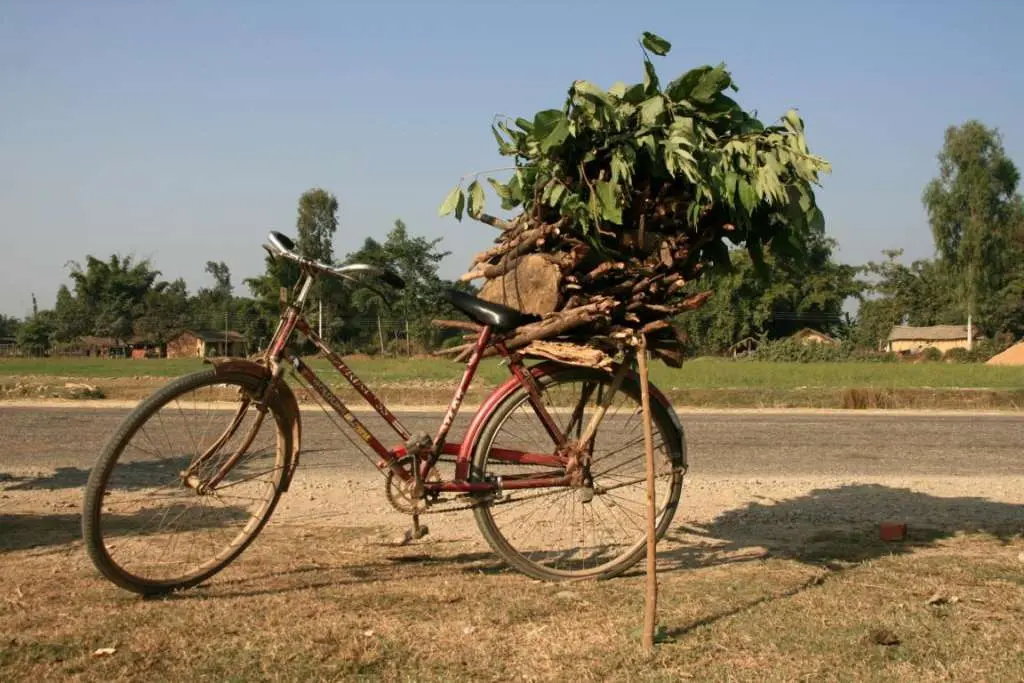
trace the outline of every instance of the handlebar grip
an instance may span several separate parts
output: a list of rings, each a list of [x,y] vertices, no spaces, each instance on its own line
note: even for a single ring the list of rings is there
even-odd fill
[[[270,234],[272,241],[276,241],[278,245],[288,251],[294,252],[295,248],[295,245],[292,239],[279,232],[271,231]]]
[[[389,285],[397,289],[405,289],[405,281],[400,276],[393,272],[385,269],[383,269],[380,276],[383,281]]]

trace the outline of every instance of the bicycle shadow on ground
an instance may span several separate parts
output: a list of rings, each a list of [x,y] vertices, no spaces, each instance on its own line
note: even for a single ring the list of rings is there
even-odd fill
[[[722,513],[705,525],[677,525],[666,534],[667,548],[663,556],[667,570],[706,566],[769,556],[828,566],[839,566],[873,559],[895,553],[907,553],[964,532],[989,533],[1005,543],[1024,533],[1024,504],[1000,502],[977,497],[940,497],[905,488],[897,488],[876,484],[851,484],[837,487],[817,489],[796,498],[777,500],[765,498]],[[908,531],[906,540],[889,542],[881,539],[879,525],[887,521],[906,522]],[[680,507],[685,511],[685,495]]]
[[[11,513],[0,513],[0,553],[61,546],[81,540],[81,514],[58,513],[52,514],[15,512]],[[151,527],[154,516],[154,510],[147,510],[127,515],[112,515],[104,517],[104,526],[107,534],[114,538],[122,534],[137,536],[140,529]],[[246,508],[235,506],[226,506],[219,508],[206,508],[194,528],[201,530],[211,530],[230,524],[236,525],[250,517]],[[170,514],[175,514],[176,506],[163,506],[160,515],[165,510]],[[179,513],[186,508],[181,506]]]
[[[50,474],[30,476],[0,472],[0,490],[19,491],[53,491],[85,487],[91,470],[74,467],[58,467]],[[152,485],[154,475],[172,476],[188,466],[191,460],[189,455],[123,463],[117,467],[117,487],[131,489],[148,487]]]
[[[793,560],[830,570],[780,595],[762,597],[735,608],[669,629],[669,635],[675,637],[774,600],[789,598],[821,583],[826,576],[839,574],[863,562],[890,555],[912,553],[963,533],[984,533],[1005,544],[1024,537],[1024,504],[999,502],[977,497],[941,497],[906,489],[873,484],[852,484],[833,488],[816,489],[800,497],[776,501],[767,498],[724,512],[705,525],[677,525],[666,535],[664,545],[659,544],[659,573],[679,572],[705,567],[772,558]],[[907,523],[907,537],[898,541],[882,541],[879,524],[890,521]],[[635,576],[643,573],[642,566],[629,572]]]

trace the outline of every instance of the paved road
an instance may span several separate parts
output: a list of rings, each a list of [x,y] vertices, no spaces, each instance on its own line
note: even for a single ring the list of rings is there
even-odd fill
[[[1013,416],[972,415],[830,414],[787,413],[783,414],[709,412],[681,414],[685,426],[692,473],[707,476],[828,476],[832,477],[919,476],[1024,476],[1024,418]],[[0,474],[10,470],[72,468],[87,471],[105,442],[128,411],[124,409],[42,408],[0,406]],[[343,467],[368,467],[343,436],[336,435],[326,417],[317,412],[303,412],[304,434],[305,466],[337,463]],[[398,415],[410,430],[434,432],[440,419],[440,413],[407,413]],[[382,420],[366,418],[368,426],[382,436],[391,436]],[[461,434],[468,421],[460,418],[452,434]]]

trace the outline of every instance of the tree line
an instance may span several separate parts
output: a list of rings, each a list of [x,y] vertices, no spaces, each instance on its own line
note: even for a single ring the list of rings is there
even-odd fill
[[[729,266],[708,274],[689,286],[716,292],[704,307],[677,319],[694,354],[720,354],[746,338],[782,339],[807,326],[866,349],[879,349],[894,325],[966,324],[968,317],[979,335],[1008,342],[1024,336],[1024,206],[1019,189],[1020,173],[1005,151],[999,131],[973,120],[947,129],[938,157],[938,175],[921,191],[935,249],[934,257],[904,264],[900,248],[882,251],[882,259],[857,266],[836,262],[836,242],[820,231],[808,231],[799,249],[804,257],[791,261],[771,256],[763,269],[739,249],[732,252]],[[299,274],[294,264],[267,256],[263,274],[243,280],[248,296],[236,296],[229,269],[222,261],[205,263],[211,283],[191,294],[182,278],[167,282],[149,261],[113,255],[104,260],[88,255],[84,263],[70,263],[70,284],[61,284],[52,310],[36,310],[24,320],[0,315],[0,338],[13,336],[29,352],[41,353],[88,335],[126,340],[145,339],[162,345],[186,328],[236,329],[256,348],[271,337],[279,311],[279,289],[293,285]],[[386,302],[368,290],[349,287],[326,277],[318,281],[310,297],[310,319],[321,326],[325,337],[346,352],[415,352],[439,347],[448,333],[429,325],[432,318],[458,316],[441,297],[446,286],[473,291],[469,284],[444,280],[437,273],[448,252],[441,249],[442,240],[413,235],[403,221],[397,220],[382,241],[369,237],[342,261],[389,265],[409,284]],[[298,199],[296,249],[305,256],[334,263],[333,240],[339,226],[337,198],[322,188],[312,188]],[[853,297],[860,304],[856,317],[844,314],[844,304]]]
[[[212,283],[191,294],[182,278],[167,282],[150,261],[115,255],[103,260],[89,254],[84,263],[69,263],[70,283],[60,285],[53,309],[37,310],[24,321],[0,316],[0,337],[16,336],[19,347],[34,355],[77,345],[85,337],[98,337],[128,343],[137,340],[163,346],[184,330],[237,331],[247,339],[251,348],[261,348],[272,336],[280,311],[280,288],[293,286],[300,275],[295,264],[267,256],[263,274],[242,280],[249,295],[237,296],[229,267],[221,261],[207,261],[205,269]],[[438,248],[440,241],[412,235],[403,221],[397,220],[382,242],[368,237],[360,249],[347,255],[343,261],[386,264],[404,278],[408,286],[387,301],[365,289],[346,287],[329,278],[320,278],[311,294],[308,318],[322,329],[324,337],[344,351],[385,352],[398,349],[407,352],[435,347],[442,342],[442,331],[428,325],[431,317],[454,314],[442,297],[444,288],[460,286],[437,275],[440,263],[449,254]],[[305,257],[335,263],[333,239],[338,227],[338,201],[330,192],[315,187],[299,197],[295,248]],[[395,319],[402,321],[396,330]]]

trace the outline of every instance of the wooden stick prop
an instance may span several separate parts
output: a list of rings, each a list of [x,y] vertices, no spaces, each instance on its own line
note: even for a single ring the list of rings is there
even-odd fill
[[[638,355],[646,455],[647,497],[647,557],[645,603],[643,634],[643,648],[648,655],[653,653],[657,603],[656,546],[656,500],[652,424],[650,406],[646,335],[640,334],[638,345]]]

